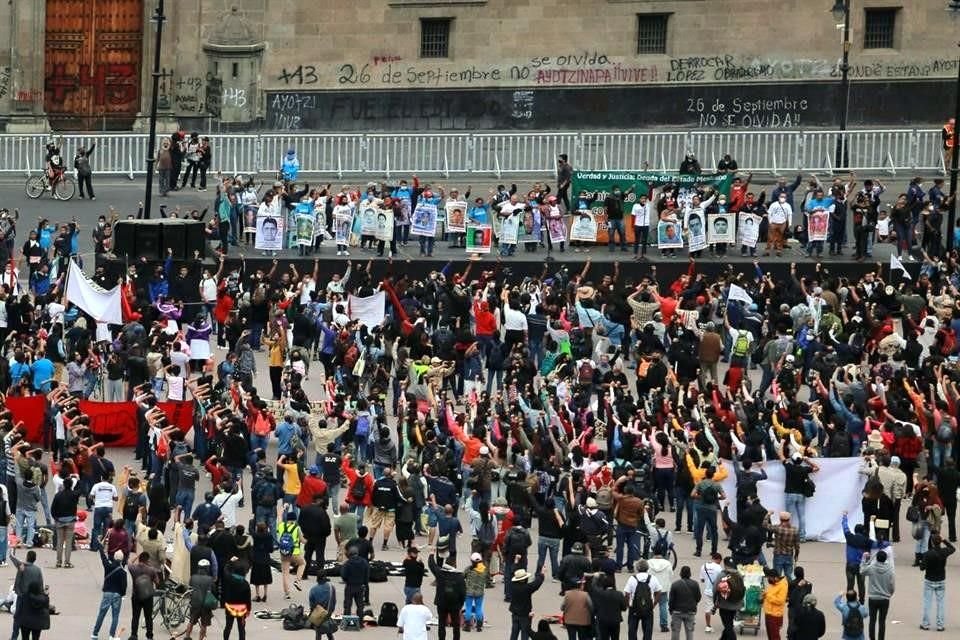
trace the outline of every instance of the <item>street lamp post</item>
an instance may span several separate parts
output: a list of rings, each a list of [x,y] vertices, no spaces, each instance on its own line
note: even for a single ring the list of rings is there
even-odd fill
[[[146,182],[144,199],[143,218],[149,220],[151,212],[153,176],[156,151],[156,138],[158,103],[159,85],[162,74],[161,69],[161,49],[163,24],[165,20],[164,9],[164,0],[159,0],[152,21],[156,23],[156,35],[152,77],[153,81],[152,86],[151,107],[149,123],[149,130],[148,151],[146,161]]]
[[[840,133],[837,140],[836,147],[835,165],[837,169],[847,166],[846,132],[848,119],[850,86],[849,79],[850,23],[850,0],[836,0],[831,12],[837,20],[843,20],[843,42],[842,59],[840,67],[841,76],[840,87],[840,105],[839,109],[840,117],[839,127]]]
[[[947,222],[947,251],[954,249],[954,229],[956,222],[957,204],[956,200],[958,181],[958,163],[960,163],[960,147],[957,143],[956,121],[960,121],[960,57],[958,57],[958,72],[955,93],[953,144],[951,150],[949,195],[950,205]],[[948,10],[954,20],[960,20],[960,0],[951,0],[948,6]]]

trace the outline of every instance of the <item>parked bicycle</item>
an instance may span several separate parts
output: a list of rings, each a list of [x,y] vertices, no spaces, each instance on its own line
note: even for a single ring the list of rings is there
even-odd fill
[[[154,597],[153,616],[155,620],[158,615],[165,628],[173,635],[175,631],[189,620],[190,610],[191,590],[168,579],[156,592]]]
[[[39,199],[45,192],[49,191],[54,199],[66,201],[72,199],[76,192],[76,185],[72,177],[64,172],[53,185],[48,177],[45,173],[38,176],[32,176],[26,180],[25,191],[27,196],[32,199]]]

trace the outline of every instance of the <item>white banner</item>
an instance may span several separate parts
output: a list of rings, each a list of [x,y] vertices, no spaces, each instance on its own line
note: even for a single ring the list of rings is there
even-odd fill
[[[863,522],[863,515],[861,501],[866,478],[859,473],[862,459],[855,457],[845,458],[818,458],[814,460],[821,470],[810,476],[817,488],[813,496],[805,501],[805,521],[806,539],[827,542],[844,542],[841,520],[843,512],[847,511],[851,529],[855,523]],[[761,503],[766,509],[778,513],[784,510],[785,471],[781,462],[775,461],[764,464],[768,479],[757,484],[757,492]],[[732,519],[736,520],[736,477],[731,462],[724,461],[729,476],[721,483],[730,503],[729,510]],[[798,522],[792,522],[793,526],[798,526]]]
[[[121,295],[121,289],[119,284],[109,291],[105,290],[88,280],[79,266],[71,259],[67,278],[66,295],[68,300],[87,313],[97,321],[112,324],[122,324]]]
[[[752,297],[741,287],[734,284],[730,284],[729,287],[728,299],[741,301],[748,305],[754,304]]]
[[[359,320],[361,324],[371,327],[380,325],[385,316],[386,292],[380,291],[369,297],[358,297],[351,295],[349,297],[349,315],[352,320]]]

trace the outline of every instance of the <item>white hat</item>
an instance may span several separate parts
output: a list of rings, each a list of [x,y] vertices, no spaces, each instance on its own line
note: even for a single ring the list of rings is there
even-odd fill
[[[121,550],[116,550],[113,555],[113,559],[118,562],[122,562],[124,559],[124,552]]]
[[[197,564],[198,567],[210,567],[210,563],[209,560],[205,559],[200,559]]]
[[[525,582],[529,580],[530,575],[525,569],[519,569],[514,572],[512,580],[514,582]]]
[[[489,455],[490,451],[488,447],[484,445],[479,450],[479,454],[482,455]]]
[[[480,553],[476,553],[471,554],[470,558],[471,562],[480,562],[482,561],[482,557]]]
[[[592,509],[599,507],[598,506],[597,501],[592,497],[588,497],[586,501],[586,507]]]
[[[795,360],[795,356],[792,354],[787,354],[785,360],[787,362],[794,362]]]

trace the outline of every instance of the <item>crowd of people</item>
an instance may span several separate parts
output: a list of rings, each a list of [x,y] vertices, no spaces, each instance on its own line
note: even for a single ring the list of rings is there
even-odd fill
[[[32,260],[27,290],[0,284],[5,356],[0,362],[2,398],[44,394],[43,438],[33,442],[8,406],[1,411],[0,552],[16,565],[14,634],[37,639],[50,624],[51,601],[66,595],[48,591],[33,548],[21,560],[15,548],[53,544],[57,572],[70,570],[74,546],[89,545],[103,566],[102,598],[92,635],[97,638],[108,613],[116,637],[124,600],[131,601],[130,637],[153,637],[153,598],[171,583],[190,588],[189,628],[204,637],[214,615],[223,614],[225,640],[236,626],[242,640],[251,611],[269,601],[277,565],[283,600],[304,599],[319,639],[376,609],[369,586],[387,570],[376,551],[401,548],[405,602],[397,621],[406,639],[422,639],[435,613],[439,635],[488,630],[483,600],[500,596],[509,603],[511,638],[553,638],[549,619],[533,627],[533,602],[548,573],[559,585],[564,630],[572,640],[651,637],[655,627],[691,638],[701,613],[708,632],[719,616],[723,640],[732,640],[745,612],[763,612],[768,637],[815,640],[825,634],[824,616],[800,562],[807,536],[808,508],[824,458],[861,458],[862,519],[845,524],[845,592],[834,600],[847,639],[883,637],[901,528],[908,524],[923,585],[921,628],[945,629],[946,562],[956,540],[958,355],[960,259],[927,251],[915,281],[877,269],[855,279],[818,264],[776,280],[757,262],[747,274],[730,269],[708,279],[691,258],[688,271],[673,282],[659,280],[655,266],[629,273],[619,265],[545,268],[539,277],[517,280],[503,262],[450,264],[420,280],[388,265],[346,263],[342,273],[301,272],[274,259],[269,270],[200,263],[131,264],[123,284],[124,325],[104,326],[61,297],[66,264],[79,231],[72,223]],[[137,403],[135,465],[121,465],[80,406],[103,378],[103,398]],[[375,327],[351,318],[346,296],[368,297],[383,290],[387,312]],[[766,467],[784,465],[783,512],[764,505]],[[194,424],[185,432],[157,404],[165,399],[194,402]],[[696,561],[675,564],[677,536],[693,534]],[[93,233],[108,238],[106,218]]]

